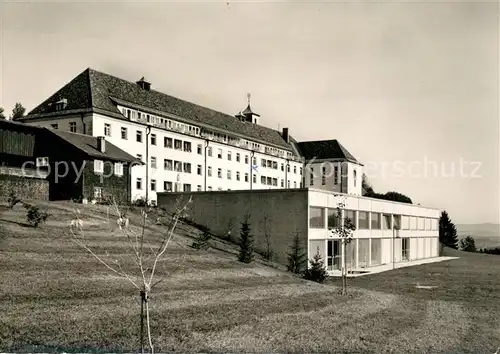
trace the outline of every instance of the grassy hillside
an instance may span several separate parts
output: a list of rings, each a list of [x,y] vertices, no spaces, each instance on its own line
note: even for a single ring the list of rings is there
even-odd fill
[[[238,352],[245,351],[268,352],[356,352],[399,353],[448,352],[493,353],[500,344],[500,322],[496,319],[500,309],[500,257],[484,255],[469,255],[458,260],[403,269],[350,280],[350,296],[341,298],[335,280],[325,285],[307,282],[276,269],[257,263],[248,266],[237,262],[234,247],[219,242],[216,249],[197,251],[189,248],[194,230],[183,224],[160,270],[163,275],[169,275],[152,296],[152,329],[157,351],[206,352]],[[50,207],[53,217],[40,230],[23,226],[25,212],[20,206],[12,210],[0,209],[0,275],[2,282],[0,290],[0,351],[134,351],[138,349],[139,303],[136,291],[126,282],[110,274],[89,255],[70,240],[65,231],[72,216],[72,205],[68,203],[44,203],[44,207]],[[98,252],[108,251],[122,261],[124,269],[132,268],[133,261],[128,255],[127,245],[118,239],[118,231],[106,218],[105,207],[83,206],[83,215],[88,239]],[[415,289],[417,282],[439,286],[431,290]],[[152,225],[150,232],[158,234],[163,230]],[[136,213],[131,219],[137,221],[139,217]]]

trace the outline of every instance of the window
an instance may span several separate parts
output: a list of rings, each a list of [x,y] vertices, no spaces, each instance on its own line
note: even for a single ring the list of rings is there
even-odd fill
[[[290,180],[288,180],[287,183],[287,188],[290,188]]]
[[[369,229],[369,221],[368,217],[369,213],[365,211],[359,211],[358,214],[358,228],[361,229]]]
[[[142,143],[142,132],[140,131],[136,131],[136,141]]]
[[[222,159],[222,149],[219,148],[218,150],[217,157],[220,159]]]
[[[178,150],[182,150],[182,141],[180,140],[174,139],[174,149]]]
[[[76,126],[76,122],[70,122],[69,124],[70,132],[75,132],[77,131]]]
[[[247,164],[249,163],[249,160],[248,155],[245,155],[244,159],[244,163]]]
[[[271,177],[267,177],[266,180],[266,185],[272,185],[272,178]]]
[[[290,173],[290,166],[291,165],[287,164],[287,172]]]
[[[218,177],[218,178],[222,178],[222,169],[220,168],[218,168],[218,173],[217,171]]]
[[[54,129],[58,129],[58,124],[51,124],[51,127]]]
[[[265,176],[261,176],[261,184],[266,184],[266,177]]]
[[[231,170],[227,170],[227,179],[230,180],[231,180],[232,176]]]
[[[173,168],[173,165],[172,160],[166,159],[164,159],[164,169],[166,170],[170,170],[170,172]]]
[[[417,230],[417,218],[413,216],[411,217],[410,218],[410,229],[413,230]]]
[[[183,191],[186,192],[190,192],[191,190],[191,184],[184,184],[183,187]]]
[[[185,141],[183,144],[183,150],[186,152],[192,152],[191,146],[191,142],[189,142]]]
[[[281,178],[280,183],[281,188],[284,188],[284,180],[282,179]]]
[[[410,242],[409,238],[403,238],[401,239],[402,243],[402,260],[408,261],[409,260],[410,252]]]
[[[277,186],[277,178],[273,178],[272,180],[272,184],[273,186]]]
[[[310,169],[310,186],[313,186],[314,184],[314,171],[312,167]]]
[[[156,169],[157,167],[156,161],[156,157],[152,156],[151,156],[150,160],[151,166],[151,168]]]
[[[272,164],[272,168],[276,170],[278,169],[278,163],[275,161],[273,161]]]
[[[208,191],[212,191],[212,187],[210,186],[208,186],[207,189]]]
[[[183,169],[185,173],[191,173],[191,163],[183,163]]]
[[[202,191],[202,186],[201,185],[197,185],[197,191]]]
[[[281,171],[284,171],[284,165],[285,164],[281,163]]]
[[[174,161],[174,171],[177,172],[182,172],[182,162],[178,161]]]
[[[254,166],[257,166],[257,158],[255,157],[253,157],[252,162]]]
[[[212,147],[208,147],[208,156],[211,157],[212,157]]]
[[[121,139],[127,140],[127,128],[125,127],[121,127]]]
[[[322,185],[325,185],[326,183],[326,167],[322,167]]]
[[[295,165],[293,168],[293,173],[296,174],[297,173],[297,169]],[[324,170],[325,172],[325,167]]]
[[[198,175],[202,175],[202,165],[197,165],[197,173]]]
[[[109,136],[111,136],[111,124],[105,123],[104,124],[104,135]]]
[[[417,222],[418,230],[424,230],[425,228],[425,219],[422,217],[418,217]]]
[[[325,222],[324,218],[325,214],[324,208],[318,207],[314,207],[310,206],[309,227],[312,228],[324,228],[325,226]]]
[[[142,156],[141,154],[137,154],[137,159],[140,159],[138,160],[143,161]]]
[[[36,160],[36,167],[45,167],[49,166],[49,161],[48,157],[37,157]]]
[[[231,151],[228,151],[227,156],[228,161],[231,161],[232,159]]]
[[[136,189],[141,190],[142,188],[142,180],[141,178],[137,178],[136,181]]]
[[[238,170],[236,173],[236,180],[239,181],[240,181],[240,173]]]
[[[383,218],[382,227],[384,230],[390,230],[392,228],[391,221],[391,215],[389,214],[383,214]]]
[[[151,186],[151,191],[156,191],[156,181],[155,179],[151,179],[151,184],[150,182]]]
[[[381,229],[381,222],[380,213],[376,213],[372,212],[371,215],[371,229]]]
[[[294,184],[294,188],[297,188],[297,182],[295,181],[292,183]]]
[[[151,134],[151,140],[150,138],[151,142],[151,145],[156,145],[156,134]]]
[[[262,167],[266,167],[266,160],[265,159],[261,159],[261,165]]]
[[[334,166],[334,184],[338,184],[338,176],[339,170],[338,166]]]
[[[356,212],[353,210],[344,210],[344,223],[348,222],[352,223],[355,227],[357,227],[356,216]]]
[[[94,173],[102,173],[104,172],[103,169],[104,166],[103,161],[99,160],[94,160]]]
[[[172,138],[166,137],[164,137],[164,147],[167,148],[171,148],[173,147],[173,143]]]
[[[429,218],[425,218],[425,230],[431,230],[431,219]]]
[[[304,174],[303,173],[303,169],[304,168],[300,167],[300,175]]]
[[[103,193],[102,187],[94,187],[94,199],[98,200],[102,199],[102,193],[103,195],[102,191]]]
[[[393,215],[393,225],[394,229],[399,230],[401,229],[401,215]]]
[[[272,168],[272,161],[271,160],[267,160],[267,166],[268,168]]]
[[[117,176],[123,176],[123,164],[121,163],[114,163],[114,174]]]
[[[164,181],[164,191],[168,192],[172,192],[172,182],[166,181]]]
[[[199,144],[197,146],[197,154],[200,154],[201,156],[202,152],[202,146],[203,145]]]
[[[338,210],[337,209],[329,208],[328,211],[328,229],[333,229],[339,227],[340,227],[340,217],[336,214],[338,214]]]
[[[209,166],[208,167],[207,175],[210,177],[212,176],[212,168],[213,167]]]
[[[249,180],[249,174],[247,173],[245,173],[244,180],[246,182],[250,181]]]
[[[403,230],[407,230],[410,229],[410,220],[409,216],[403,215],[402,218],[402,228]]]
[[[254,175],[253,173],[252,178],[253,183],[257,183],[257,177],[255,173]]]
[[[240,153],[236,153],[236,162],[240,162]]]

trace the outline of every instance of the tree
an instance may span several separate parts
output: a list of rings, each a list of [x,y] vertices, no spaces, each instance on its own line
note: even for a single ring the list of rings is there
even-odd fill
[[[343,212],[342,212],[345,207],[345,201],[342,201],[337,204],[337,209],[335,214],[336,222],[337,226],[332,229],[332,232],[337,235],[340,239],[342,246],[343,251],[342,264],[342,295],[347,295],[347,245],[352,242],[353,238],[353,234],[356,228],[353,222],[350,218],[344,217],[343,219]]]
[[[14,120],[21,118],[24,116],[26,110],[20,102],[16,103],[13,109],[11,119]]]
[[[241,223],[240,242],[239,241],[240,250],[238,256],[238,261],[245,263],[251,263],[253,260],[253,255],[254,249],[253,244],[254,242],[251,233],[249,221],[250,217],[246,215],[245,221]]]
[[[439,223],[439,241],[444,245],[454,249],[458,249],[458,240],[456,226],[451,220],[447,212],[443,211],[440,218]]]
[[[304,278],[308,280],[314,281],[319,283],[323,283],[327,276],[326,270],[321,256],[319,246],[315,255],[312,260],[309,260],[310,266],[304,273]]]
[[[163,279],[157,279],[158,269],[163,262],[165,253],[171,241],[178,222],[187,215],[189,205],[192,201],[191,196],[185,204],[180,196],[176,201],[172,213],[164,215],[160,219],[155,217],[156,210],[145,205],[142,210],[140,227],[129,225],[128,219],[124,218],[124,213],[114,199],[111,206],[116,213],[118,225],[121,231],[121,235],[128,244],[129,253],[121,254],[99,254],[89,246],[88,239],[85,235],[83,224],[79,209],[75,209],[75,218],[70,223],[70,232],[73,241],[87,251],[110,272],[129,282],[138,292],[141,299],[140,322],[140,336],[141,352],[144,353],[144,319],[146,323],[146,330],[150,351],[154,354],[150,323],[150,313],[149,309],[150,293]],[[159,221],[165,228],[165,232],[158,237],[147,232],[146,223],[150,220],[155,223]],[[128,261],[133,262],[132,269],[124,269],[123,264]]]
[[[365,173],[363,173],[362,176],[362,195],[368,197],[374,195],[375,193]]]
[[[199,250],[201,249],[205,250],[209,248],[209,241],[211,240],[212,236],[212,235],[209,230],[204,230],[206,231],[201,232],[193,242],[191,246],[191,247]]]
[[[299,232],[296,232],[293,241],[290,252],[288,254],[288,262],[287,269],[291,272],[297,274],[301,274],[303,271],[305,266],[307,266],[307,258],[306,254],[303,249],[300,238]]]
[[[394,191],[390,191],[381,196],[379,199],[381,199],[406,203],[412,204],[412,200],[408,197],[407,196],[400,193]]]
[[[464,238],[460,239],[460,248],[462,251],[471,252],[477,252],[477,250],[475,245],[475,241],[473,237],[471,236],[467,236]]]
[[[1,119],[5,120],[6,118],[6,116],[4,114],[4,108],[0,107],[0,119]]]
[[[271,261],[273,256],[273,251],[271,245],[271,230],[272,220],[270,216],[266,214],[263,219],[264,235],[265,237],[266,249],[264,252],[264,257],[267,261]]]

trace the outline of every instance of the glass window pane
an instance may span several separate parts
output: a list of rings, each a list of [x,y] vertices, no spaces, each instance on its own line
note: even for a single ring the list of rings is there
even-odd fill
[[[381,229],[381,222],[380,215],[381,214],[372,212],[371,215],[371,229]]]
[[[316,207],[310,207],[310,227],[313,228],[323,228],[325,227],[324,214],[324,208]]]
[[[402,228],[403,230],[407,230],[410,229],[410,220],[409,216],[402,216]]]
[[[369,253],[369,239],[359,239],[358,242],[358,264],[360,268],[364,268],[368,267],[369,263],[370,254]]]
[[[328,209],[328,228],[336,228],[340,226],[340,219],[337,214],[338,214],[338,210],[336,209]]]
[[[390,230],[391,228],[391,215],[389,214],[384,214],[383,217],[383,229],[386,230]]]
[[[371,266],[381,265],[381,239],[371,239]]]
[[[361,229],[369,229],[369,225],[368,212],[363,211],[359,211],[358,214],[358,228]]]
[[[357,227],[357,225],[355,211],[351,210],[344,210],[344,221],[345,221],[349,220],[353,225]]]

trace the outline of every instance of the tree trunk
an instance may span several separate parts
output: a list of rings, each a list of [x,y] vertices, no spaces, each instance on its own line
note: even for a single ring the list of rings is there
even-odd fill
[[[343,262],[342,283],[342,295],[346,295],[347,293],[347,270],[346,253],[347,255],[346,248],[347,245],[348,244],[344,243],[343,252]]]
[[[141,309],[140,328],[140,338],[141,354],[144,354],[144,312],[145,296],[145,292],[143,291],[140,292],[141,300]]]

